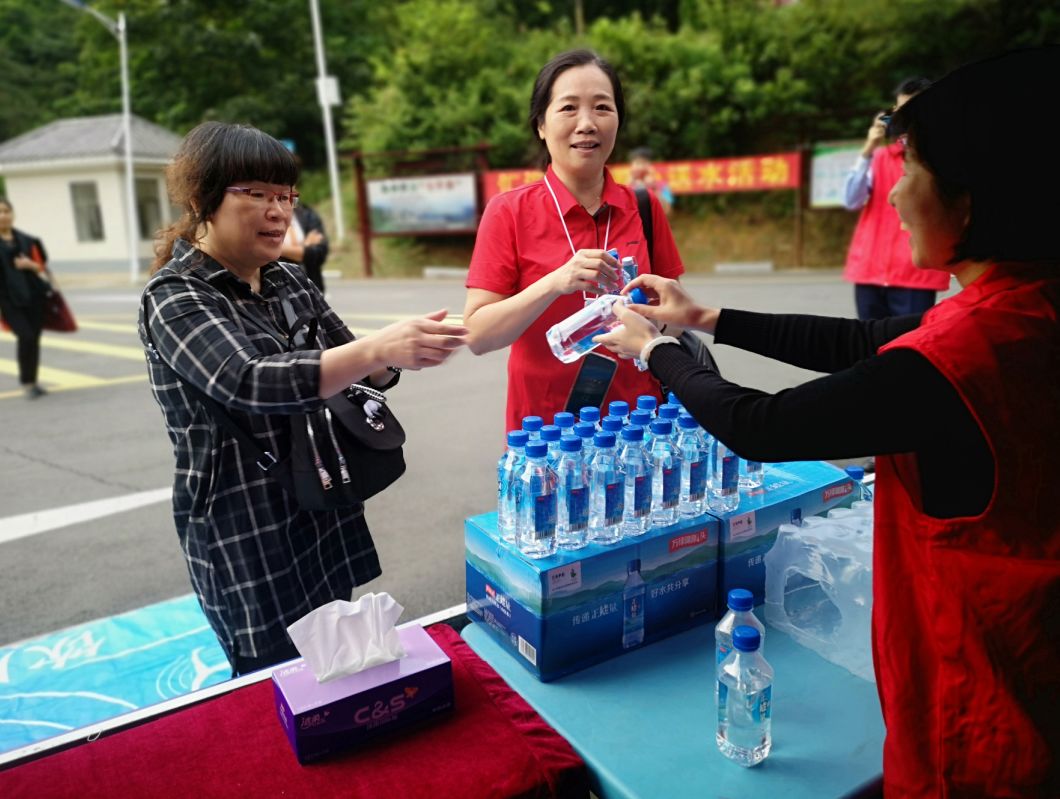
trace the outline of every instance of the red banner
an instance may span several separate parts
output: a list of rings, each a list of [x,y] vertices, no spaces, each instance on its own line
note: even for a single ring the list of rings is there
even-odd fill
[[[654,163],[653,168],[656,179],[669,185],[674,195],[791,189],[801,186],[800,153],[793,152],[743,157]],[[485,173],[485,201],[497,194],[541,179],[542,173],[536,170],[496,170]],[[618,183],[629,183],[630,164],[617,164],[608,167]]]

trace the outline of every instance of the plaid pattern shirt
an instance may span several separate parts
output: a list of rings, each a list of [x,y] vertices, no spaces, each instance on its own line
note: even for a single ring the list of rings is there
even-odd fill
[[[289,452],[290,416],[319,409],[320,350],[287,351],[275,335],[287,330],[278,290],[284,286],[298,318],[310,312],[320,320],[319,338],[331,347],[355,338],[300,269],[274,262],[262,267],[260,293],[186,241],[177,240],[173,259],[150,279],[142,297],[139,324],[153,394],[161,408],[177,461],[172,504],[177,531],[198,600],[229,656],[260,657],[288,642],[285,627],[311,610],[334,599],[349,599],[353,589],[381,574],[375,548],[360,508],[315,513],[301,510],[274,479],[258,469],[254,454],[245,452],[184,387],[190,384],[225,407],[232,419],[272,453]]]

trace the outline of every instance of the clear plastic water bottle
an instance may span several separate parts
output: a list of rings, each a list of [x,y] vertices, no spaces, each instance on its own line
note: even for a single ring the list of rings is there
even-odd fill
[[[855,482],[854,501],[872,502],[873,498],[873,492],[869,485],[864,482],[865,473],[863,467],[854,465],[845,467],[846,474]]]
[[[645,449],[650,452],[651,440],[650,425],[653,420],[653,416],[648,410],[641,409],[631,411],[630,416],[630,425],[642,427],[644,431],[643,441]]]
[[[718,718],[716,741],[721,753],[741,766],[750,767],[757,765],[767,757],[771,748],[771,725],[773,670],[760,652],[760,632],[752,627],[742,625],[735,628],[733,635],[733,651],[720,666],[717,681],[716,701]]]
[[[719,668],[731,652],[733,647],[733,630],[737,627],[743,625],[757,629],[764,644],[765,628],[753,612],[754,601],[752,592],[746,589],[736,588],[729,591],[727,597],[728,610],[715,627],[715,662]]]
[[[574,425],[573,434],[580,438],[582,442],[581,456],[587,467],[591,461],[594,450],[593,439],[597,430],[596,425],[590,422],[579,422]]]
[[[609,415],[602,418],[600,425],[602,431],[610,432],[615,434],[616,438],[620,435],[621,431],[626,423],[622,417],[614,415]]]
[[[628,402],[620,400],[609,402],[608,411],[608,415],[617,417],[621,419],[623,426],[629,423],[630,408]]]
[[[762,462],[748,460],[744,460],[741,469],[742,472],[738,481],[739,488],[745,490],[751,490],[761,487],[764,481],[764,470]]]
[[[590,465],[590,500],[589,537],[591,541],[602,544],[614,544],[622,539],[621,525],[624,508],[624,473],[617,458],[614,433],[605,431],[596,434],[594,441],[594,452]]]
[[[682,408],[679,404],[667,403],[658,407],[656,414],[657,418],[670,421],[676,426]]]
[[[528,443],[540,439],[540,431],[543,424],[543,419],[539,416],[530,415],[522,418],[522,429],[529,434],[529,438]]]
[[[558,546],[570,550],[582,549],[588,543],[588,490],[589,486],[588,471],[581,452],[582,439],[572,435],[566,435],[561,438],[561,454],[556,466],[558,493],[556,537]]]
[[[629,425],[621,433],[623,444],[619,457],[625,475],[624,502],[624,510],[622,524],[622,534],[627,537],[635,537],[645,534],[651,525],[652,489],[652,463],[643,446],[643,427]]]
[[[615,302],[627,304],[647,304],[647,297],[641,289],[634,289],[629,295],[621,295],[609,294],[598,297],[564,320],[552,326],[546,333],[546,339],[555,357],[565,363],[572,363],[585,354],[599,346],[593,339],[612,330],[621,323],[614,311]]]
[[[636,410],[647,410],[651,415],[653,420],[656,416],[656,412],[659,404],[657,398],[652,395],[641,395],[636,398]]]
[[[739,459],[734,452],[719,440],[715,438],[711,450],[711,466],[710,489],[708,503],[710,510],[718,512],[730,512],[736,510],[739,504]]]
[[[679,431],[677,446],[682,456],[680,497],[679,502],[679,515],[684,518],[690,518],[698,516],[705,512],[706,498],[707,474],[709,462],[709,451],[700,427],[693,417],[687,414],[679,415]]]
[[[620,271],[622,275],[621,280],[623,287],[638,276],[638,265],[634,256],[626,256],[620,259]]]
[[[639,558],[628,561],[627,568],[627,578],[623,588],[623,648],[628,649],[638,646],[644,642],[644,624],[645,584],[640,574],[641,562]]]
[[[677,521],[679,504],[682,467],[682,458],[674,443],[672,432],[673,425],[668,419],[656,419],[652,424],[652,447],[650,456],[653,468],[651,525],[657,527],[667,526]]]
[[[619,262],[619,269],[616,270],[617,275],[618,288],[617,290],[619,293],[628,281],[626,278],[624,273],[621,268],[621,260],[618,249],[613,248],[606,251],[609,255]]]
[[[573,434],[573,427],[576,421],[575,414],[565,411],[554,413],[554,425],[560,428],[562,435],[568,435]]]
[[[507,449],[498,461],[497,473],[498,477],[498,531],[503,541],[515,542],[518,510],[518,491],[520,475],[525,465],[525,446],[528,440],[528,432],[521,430],[514,430],[507,434]]]
[[[598,431],[601,416],[599,408],[594,406],[584,406],[579,411],[579,421],[592,423]]]
[[[549,466],[554,469],[560,453],[560,439],[562,435],[561,429],[555,425],[543,425],[540,430],[540,439],[546,443],[548,447],[548,452],[547,459]]]
[[[547,464],[548,445],[542,441],[532,441],[526,445],[526,463],[520,476],[519,497],[519,513],[516,531],[517,545],[523,554],[534,559],[552,556],[556,550],[557,480],[555,471]]]

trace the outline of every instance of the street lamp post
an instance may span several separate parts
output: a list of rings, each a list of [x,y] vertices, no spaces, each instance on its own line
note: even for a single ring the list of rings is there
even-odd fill
[[[122,125],[124,145],[125,190],[126,199],[125,209],[130,275],[130,282],[135,283],[139,280],[138,241],[138,220],[134,189],[131,122],[131,105],[129,84],[126,21],[124,12],[119,12],[117,22],[78,0],[62,0],[66,5],[89,14],[99,21],[119,41],[122,101]]]
[[[332,77],[327,75],[319,9],[317,0],[309,0],[318,72],[317,86],[318,90],[318,100],[321,105],[331,189],[335,220],[335,236],[337,241],[342,242],[345,237],[343,211],[331,113],[331,106],[339,104],[337,81]]]

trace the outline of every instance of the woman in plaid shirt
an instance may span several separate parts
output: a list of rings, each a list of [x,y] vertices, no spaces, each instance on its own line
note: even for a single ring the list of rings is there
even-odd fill
[[[348,599],[354,589],[381,574],[378,559],[361,507],[319,512],[305,511],[217,424],[187,388],[189,384],[215,401],[268,452],[289,452],[290,416],[319,410],[324,399],[363,379],[384,390],[395,383],[401,368],[418,369],[443,364],[465,341],[466,329],[444,324],[445,310],[389,326],[357,341],[301,269],[277,262],[298,196],[294,190],[299,170],[293,155],[272,137],[247,126],[208,122],[188,133],[166,174],[172,199],[184,211],[181,219],[162,233],[153,275],[144,292],[139,325],[155,399],[161,407],[176,459],[173,505],[177,530],[196,594],[237,675],[297,656],[285,627],[314,608],[338,598]],[[298,317],[317,317],[325,349],[288,351],[271,331],[286,339],[287,325],[279,296],[286,294]]]

